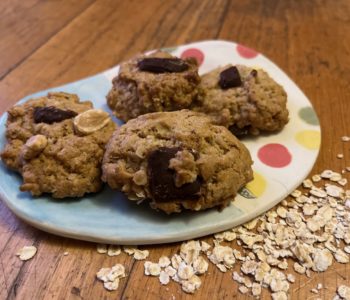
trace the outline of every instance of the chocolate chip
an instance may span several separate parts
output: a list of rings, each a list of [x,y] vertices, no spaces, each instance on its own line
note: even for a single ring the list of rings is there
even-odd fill
[[[169,168],[169,163],[171,159],[175,157],[176,153],[182,149],[178,147],[171,148],[165,147],[161,147],[151,152],[148,157],[148,168],[147,172],[151,195],[154,200],[158,202],[169,202],[173,200],[193,200],[198,199],[200,190],[201,183],[198,177],[194,182],[185,184],[178,188],[175,184],[175,171]]]
[[[225,70],[220,73],[220,78],[218,83],[221,88],[223,89],[227,89],[235,87],[238,87],[242,85],[242,83],[238,69],[234,66],[231,67]]]
[[[228,128],[236,137],[242,137],[248,135],[250,127],[251,126],[246,126],[241,128],[236,126],[237,125],[233,125]]]
[[[173,73],[177,73],[182,72],[188,69],[189,68],[188,64],[184,61],[178,58],[164,58],[148,57],[150,58],[145,58],[141,60],[137,63],[138,68],[142,71],[145,71],[155,73],[167,73],[165,72]]]
[[[34,122],[37,123],[44,123],[51,124],[57,122],[58,122],[75,117],[77,114],[76,112],[69,110],[62,110],[53,106],[50,106],[46,107],[35,107],[34,110],[33,114]]]

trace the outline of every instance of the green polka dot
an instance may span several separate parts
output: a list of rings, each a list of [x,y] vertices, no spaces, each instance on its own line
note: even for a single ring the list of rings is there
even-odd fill
[[[175,47],[168,47],[160,49],[165,52],[171,53],[177,50],[179,48]]]
[[[299,117],[304,121],[309,124],[314,125],[319,125],[319,121],[315,112],[312,107],[303,107],[303,108],[299,110]]]

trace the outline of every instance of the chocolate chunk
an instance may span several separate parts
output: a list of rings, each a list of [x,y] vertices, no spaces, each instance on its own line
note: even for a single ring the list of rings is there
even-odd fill
[[[138,68],[142,71],[145,71],[155,73],[167,73],[165,72],[173,73],[177,73],[182,72],[188,69],[189,68],[188,64],[184,61],[178,58],[161,58],[151,57],[149,58],[145,58],[141,60],[137,63]]]
[[[242,85],[242,83],[238,69],[234,66],[231,67],[225,70],[220,73],[220,78],[218,83],[219,85],[222,89],[227,89],[235,87],[238,87]]]
[[[241,128],[236,126],[237,125],[233,125],[228,128],[236,137],[242,137],[248,135],[250,127],[251,126],[246,126]]]
[[[175,184],[175,171],[169,168],[169,163],[171,159],[175,157],[176,153],[182,149],[178,147],[170,148],[162,147],[155,150],[148,155],[148,166],[147,175],[148,177],[151,195],[154,200],[158,202],[169,202],[173,200],[193,200],[198,199],[201,185],[200,179],[198,177],[193,183],[187,183],[178,188]]]
[[[35,107],[34,110],[33,114],[34,122],[37,123],[44,123],[51,124],[57,122],[58,122],[75,117],[77,114],[76,112],[69,110],[62,110],[53,106],[50,106],[46,107]]]

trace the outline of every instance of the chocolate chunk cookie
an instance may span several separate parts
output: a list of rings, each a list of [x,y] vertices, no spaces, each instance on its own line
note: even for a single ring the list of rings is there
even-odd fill
[[[119,74],[113,80],[113,86],[107,96],[107,103],[116,116],[123,121],[127,121],[140,115],[151,112],[180,110],[181,109],[188,108],[200,93],[199,89],[200,77],[198,74],[198,66],[196,60],[192,58],[187,58],[183,60],[175,57],[165,52],[158,51],[147,56],[143,55],[121,64]]]
[[[102,187],[101,174],[101,166],[105,145],[115,129],[115,125],[107,113],[100,110],[94,110],[91,101],[80,102],[76,95],[64,93],[49,93],[47,96],[30,100],[23,104],[15,106],[9,109],[6,127],[6,137],[8,142],[1,154],[1,159],[6,166],[20,173],[23,178],[23,183],[20,187],[21,191],[31,192],[35,197],[45,193],[50,193],[54,198],[79,197],[91,192],[97,192]]]
[[[137,201],[147,199],[151,207],[168,213],[179,212],[183,209],[196,210],[202,210],[216,206],[223,208],[235,197],[237,191],[252,179],[252,161],[249,153],[245,146],[223,126],[213,125],[208,117],[199,113],[187,110],[172,112],[162,112],[146,114],[132,120],[118,128],[107,145],[102,167],[103,171],[103,178],[112,188],[121,190],[127,195],[129,199]]]
[[[239,65],[235,66],[229,65],[224,67],[220,67],[202,76],[202,85],[204,92],[204,97],[192,105],[192,109],[209,115],[216,124],[225,126],[231,130],[235,135],[251,134],[256,135],[262,132],[273,132],[282,129],[288,121],[288,111],[286,107],[287,97],[286,93],[282,87],[276,82],[264,71],[260,69],[255,69],[245,66]]]

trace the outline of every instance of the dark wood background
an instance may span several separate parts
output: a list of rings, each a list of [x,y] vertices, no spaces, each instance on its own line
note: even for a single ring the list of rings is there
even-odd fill
[[[1,0],[0,5],[0,114],[25,95],[76,80],[103,71],[140,52],[151,49],[208,39],[221,39],[230,40],[249,46],[264,54],[280,66],[301,88],[311,100],[321,121],[322,129],[322,148],[313,172],[319,172],[325,169],[341,170],[350,165],[349,147],[340,141],[341,136],[350,134],[350,2],[345,0],[314,1],[231,1],[227,0],[207,1],[168,0],[128,1],[68,0],[63,1],[17,0]],[[222,274],[211,265],[208,273],[203,278],[203,285],[194,296],[184,294],[178,285],[172,282],[167,288],[160,285],[157,278],[150,278],[143,275],[143,262],[137,262],[124,255],[113,258],[97,254],[95,244],[57,237],[32,228],[16,218],[0,200],[0,299],[173,299],[214,299],[251,298],[239,294],[237,284],[232,281],[231,272]],[[350,281],[349,265],[334,264],[327,272],[316,275],[309,279],[300,276],[290,290],[292,299],[333,298],[337,284]],[[117,292],[107,292],[95,278],[95,274],[102,266],[110,266],[116,262],[124,263],[130,276],[122,281]],[[178,244],[144,247],[151,251],[150,259],[157,260],[162,254],[170,255],[178,250]],[[38,252],[33,260],[23,263],[14,254],[23,246],[32,244],[38,246]],[[320,282],[329,286],[319,295],[310,294],[310,290]],[[344,159],[336,159],[337,153],[344,153]],[[262,298],[269,299],[269,294],[265,291]],[[62,256],[65,251],[69,252],[69,256]]]

